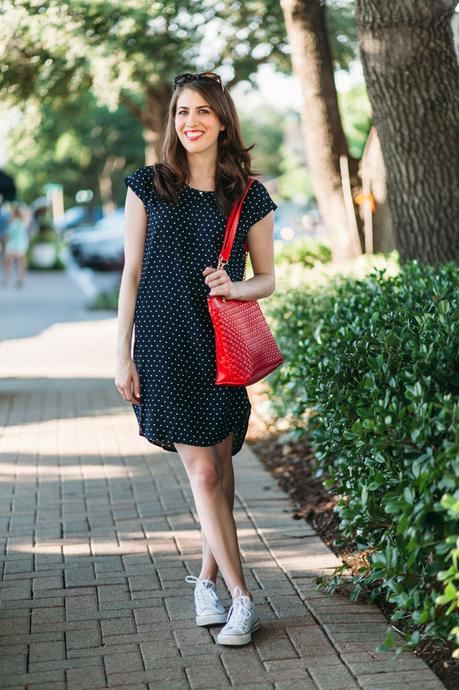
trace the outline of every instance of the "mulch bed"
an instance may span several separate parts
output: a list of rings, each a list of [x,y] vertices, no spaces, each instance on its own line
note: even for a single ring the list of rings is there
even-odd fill
[[[293,503],[292,510],[292,519],[303,519],[310,523],[324,542],[336,556],[349,565],[350,569],[347,574],[359,575],[358,568],[365,564],[366,552],[356,550],[355,544],[348,540],[343,546],[336,546],[333,541],[340,536],[339,519],[333,509],[339,499],[327,491],[320,479],[312,476],[316,466],[316,461],[307,440],[299,442],[285,442],[282,438],[284,431],[264,421],[262,413],[258,411],[259,406],[265,399],[263,386],[255,386],[249,389],[252,406],[252,414],[246,439],[248,445],[277,480],[279,485],[290,497]],[[452,658],[453,644],[437,638],[420,643],[414,653],[424,660],[449,690],[457,690],[459,686],[459,662]],[[380,594],[375,601],[388,620],[395,607]],[[403,631],[414,628],[398,620],[391,624]],[[344,586],[337,591],[345,591]]]

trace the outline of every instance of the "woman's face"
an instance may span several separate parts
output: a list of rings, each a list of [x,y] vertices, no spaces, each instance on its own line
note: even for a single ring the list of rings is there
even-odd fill
[[[226,128],[221,123],[216,113],[200,93],[191,89],[184,88],[179,97],[177,103],[175,119],[175,128],[179,139],[187,152],[192,153],[200,153],[211,147],[215,146],[218,139],[219,132]]]

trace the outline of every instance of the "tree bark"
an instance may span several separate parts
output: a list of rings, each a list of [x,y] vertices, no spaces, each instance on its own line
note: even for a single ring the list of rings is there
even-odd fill
[[[166,120],[168,111],[171,94],[169,85],[165,85],[155,89],[148,87],[145,96],[145,106],[140,106],[121,94],[120,101],[132,115],[138,119],[143,126],[143,134],[145,146],[145,165],[152,165],[161,160]]]
[[[437,265],[450,260],[459,261],[459,69],[453,42],[451,22],[455,1],[445,0],[357,0],[357,19],[362,58],[369,96],[386,167],[389,200],[392,216],[396,246],[402,263],[411,260]]]
[[[301,118],[306,151],[311,178],[319,209],[329,233],[332,247],[333,260],[337,262],[353,258],[361,252],[358,241],[347,219],[340,172],[340,155],[348,157],[351,177],[357,173],[356,161],[350,157],[341,121],[334,78],[332,58],[326,24],[325,7],[319,0],[281,0],[287,33],[292,52],[292,67],[300,82],[303,99]]]
[[[113,199],[112,178],[113,173],[123,171],[126,162],[124,158],[119,156],[108,156],[98,176],[99,188],[104,215],[107,215],[116,209],[116,204]]]
[[[170,88],[166,83],[158,89],[147,89],[146,108],[144,123],[146,127],[144,131],[145,147],[145,159],[146,165],[152,165],[162,159],[162,150],[167,116],[171,94]]]
[[[369,183],[370,191],[374,199],[376,208],[372,217],[373,233],[373,253],[388,253],[396,249],[390,207],[387,198],[387,187],[386,172],[379,139],[374,125],[370,131],[360,163],[360,174],[363,182],[365,177]]]

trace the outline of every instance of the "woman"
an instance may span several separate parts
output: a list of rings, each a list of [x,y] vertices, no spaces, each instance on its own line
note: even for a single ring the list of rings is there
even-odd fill
[[[125,260],[119,299],[117,360],[115,384],[124,399],[132,402],[141,435],[153,444],[180,454],[191,485],[202,534],[203,556],[199,577],[187,576],[187,581],[195,583],[196,622],[199,626],[227,622],[217,637],[220,644],[239,645],[250,642],[252,632],[260,627],[259,618],[244,579],[233,513],[234,485],[232,458],[242,447],[248,425],[251,407],[245,386],[215,385],[216,367],[215,338],[207,304],[208,294],[241,300],[254,300],[271,295],[275,288],[273,233],[274,204],[263,184],[255,179],[246,195],[228,264],[220,270],[215,268],[223,242],[227,219],[235,198],[240,199],[251,174],[249,149],[243,146],[235,105],[217,73],[184,74],[176,77],[167,119],[162,163],[138,169],[127,178]],[[214,586],[219,569],[234,599],[227,615]],[[244,242],[247,241],[255,277],[243,282]],[[132,322],[136,324],[132,359],[131,354]]]
[[[26,210],[22,204],[15,204],[12,209],[6,231],[6,242],[4,254],[4,268],[3,285],[7,285],[14,260],[16,259],[18,268],[17,287],[23,287],[26,271],[26,253],[29,246],[28,221],[28,216]]]

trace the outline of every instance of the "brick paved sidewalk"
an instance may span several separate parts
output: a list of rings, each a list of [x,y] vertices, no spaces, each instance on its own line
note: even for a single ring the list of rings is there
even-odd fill
[[[73,323],[52,312],[57,287],[62,307],[66,294],[75,301],[75,290],[67,276],[51,275],[40,283],[43,294],[49,288],[46,322],[40,325],[35,314],[32,333],[0,344],[0,513],[2,582],[0,592],[0,688],[43,690],[110,688],[169,690],[190,688],[293,689],[435,690],[445,687],[414,653],[403,653],[398,659],[372,650],[384,638],[388,622],[376,607],[350,602],[343,596],[317,593],[311,579],[315,573],[330,573],[339,562],[306,523],[291,520],[288,500],[246,445],[235,458],[237,493],[235,512],[248,583],[253,591],[264,624],[251,645],[239,649],[219,646],[214,641],[219,628],[198,628],[194,622],[193,589],[183,581],[186,574],[199,572],[200,538],[191,492],[178,455],[156,449],[139,436],[132,408],[121,400],[113,382],[113,355],[116,323],[112,315],[86,315],[81,304],[72,304]],[[39,277],[31,274],[23,294],[14,294],[14,311],[26,318]],[[218,585],[227,605],[231,602],[221,579]]]

